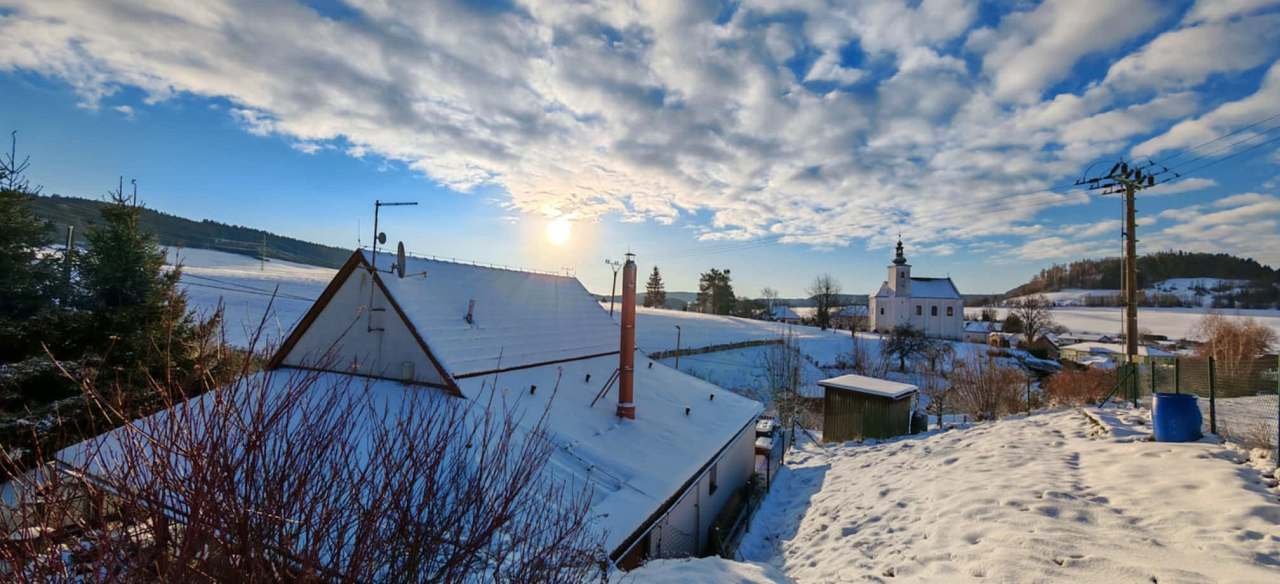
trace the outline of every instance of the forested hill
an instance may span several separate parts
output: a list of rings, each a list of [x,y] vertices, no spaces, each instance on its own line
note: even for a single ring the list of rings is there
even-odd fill
[[[1215,278],[1251,281],[1257,283],[1274,283],[1280,281],[1280,272],[1249,258],[1242,258],[1228,254],[1173,251],[1166,251],[1138,257],[1139,288],[1146,288],[1154,283],[1173,278]],[[1044,269],[1027,283],[1011,290],[1006,294],[1010,297],[1069,289],[1121,289],[1122,259],[1114,258],[1086,259]]]
[[[144,208],[140,216],[140,221],[143,228],[156,234],[160,244],[165,246],[199,248],[243,254],[258,257],[265,245],[265,257],[333,268],[340,267],[350,256],[352,250],[318,244],[273,234],[266,231],[207,220],[196,221]],[[107,203],[88,199],[54,195],[33,197],[32,206],[36,214],[52,223],[54,242],[65,241],[66,225],[74,225],[77,241],[83,241],[87,228],[100,220],[100,209]]]

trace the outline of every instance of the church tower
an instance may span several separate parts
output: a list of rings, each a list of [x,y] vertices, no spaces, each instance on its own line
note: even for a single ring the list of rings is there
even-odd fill
[[[888,280],[889,285],[895,292],[895,296],[911,296],[911,277],[910,273],[911,267],[905,258],[903,244],[900,236],[896,246],[896,255],[888,269]]]

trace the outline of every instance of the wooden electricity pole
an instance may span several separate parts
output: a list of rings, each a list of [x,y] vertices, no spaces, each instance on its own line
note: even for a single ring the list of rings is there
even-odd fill
[[[1126,161],[1116,162],[1105,176],[1093,177],[1083,177],[1076,181],[1076,185],[1088,185],[1088,190],[1103,190],[1102,194],[1123,194],[1125,209],[1124,234],[1124,255],[1122,285],[1124,289],[1125,310],[1124,329],[1126,362],[1130,365],[1135,364],[1139,345],[1139,331],[1137,321],[1138,284],[1137,272],[1136,231],[1137,226],[1135,198],[1138,191],[1155,186],[1157,176],[1171,171],[1165,166],[1158,172],[1149,170],[1157,164],[1152,162],[1147,166],[1148,172],[1144,173],[1142,167],[1131,167]]]

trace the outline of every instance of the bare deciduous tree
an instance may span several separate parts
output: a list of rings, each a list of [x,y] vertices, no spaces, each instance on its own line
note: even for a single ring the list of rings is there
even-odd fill
[[[5,533],[11,536],[0,548],[0,572],[10,581],[325,581],[456,582],[471,579],[500,582],[579,582],[601,574],[603,541],[588,519],[590,492],[556,480],[544,470],[555,447],[544,430],[545,411],[525,421],[514,405],[452,398],[425,388],[360,385],[349,377],[301,371],[245,374],[231,385],[188,399],[156,383],[167,409],[76,446],[14,481]],[[105,416],[116,416],[116,397],[86,381],[83,392]]]
[[[804,400],[798,391],[803,379],[803,359],[794,334],[788,330],[784,332],[778,344],[771,345],[765,356],[765,374],[770,394],[770,401],[783,428],[794,438],[794,428],[801,418],[805,410]]]
[[[1027,297],[1020,298],[1009,303],[1011,310],[1011,317],[1015,317],[1021,324],[1020,332],[1024,335],[1028,343],[1033,343],[1043,334],[1051,331],[1055,325],[1051,310],[1052,304],[1044,295],[1035,295]]]
[[[1265,354],[1280,342],[1275,331],[1252,318],[1230,318],[1218,313],[1205,314],[1196,325],[1195,335],[1204,341],[1197,349],[1197,353],[1201,358],[1214,358],[1217,374],[1228,380],[1242,380],[1250,376],[1255,366],[1256,358]]]
[[[816,304],[815,319],[818,326],[825,330],[831,326],[831,311],[835,306],[842,288],[838,281],[829,274],[821,274],[814,279],[807,291]]]
[[[882,352],[886,357],[895,356],[899,361],[899,371],[904,373],[907,369],[907,361],[917,355],[924,353],[934,342],[930,339],[920,330],[906,324],[896,326],[882,345]]]

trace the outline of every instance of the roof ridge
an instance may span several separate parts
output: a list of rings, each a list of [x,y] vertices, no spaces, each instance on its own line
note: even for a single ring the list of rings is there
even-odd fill
[[[410,251],[406,251],[407,258],[464,266],[474,267],[508,272],[523,273],[571,279],[577,279],[575,275],[548,270],[505,265],[458,258],[416,253]],[[359,250],[370,255],[373,250],[363,245]]]

